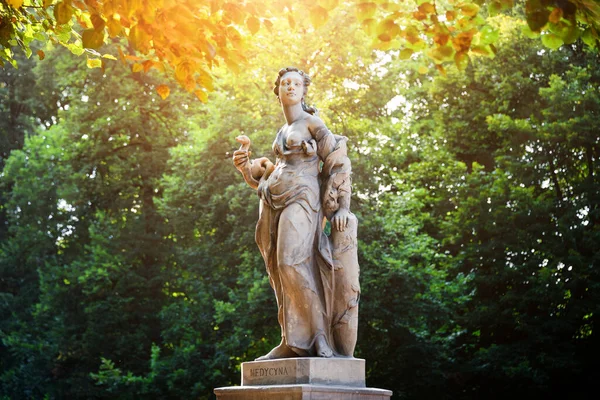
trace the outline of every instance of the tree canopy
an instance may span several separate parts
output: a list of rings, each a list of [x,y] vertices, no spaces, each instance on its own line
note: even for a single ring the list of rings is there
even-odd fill
[[[129,63],[133,72],[157,69],[175,77],[179,84],[204,102],[213,87],[211,72],[215,66],[222,64],[236,74],[246,62],[253,40],[246,38],[246,34],[256,35],[262,30],[272,31],[275,21],[284,19],[288,25],[277,24],[284,31],[310,31],[317,35],[324,34],[322,27],[341,9],[346,24],[352,24],[372,37],[372,48],[383,50],[398,50],[402,59],[422,56],[422,72],[431,64],[444,75],[447,65],[454,65],[461,70],[465,69],[471,57],[479,55],[494,57],[497,52],[498,31],[485,19],[499,13],[515,11],[522,14],[527,22],[525,30],[529,37],[539,37],[546,47],[556,49],[565,44],[572,44],[580,37],[586,45],[596,48],[599,39],[600,7],[596,2],[584,0],[469,0],[427,1],[423,0],[397,1],[369,1],[357,0],[349,3],[332,0],[290,2],[281,0],[270,2],[256,1],[205,0],[201,1],[173,0],[132,1],[122,0],[1,0],[0,5],[0,66],[7,62],[17,66],[14,50],[21,48],[30,58],[34,41],[59,43],[79,55],[86,53],[89,68],[104,68],[108,59]],[[163,83],[156,88],[161,97],[166,98],[172,89]],[[104,44],[111,42],[117,51],[98,52]],[[37,49],[37,55],[41,61],[45,56],[44,49]]]

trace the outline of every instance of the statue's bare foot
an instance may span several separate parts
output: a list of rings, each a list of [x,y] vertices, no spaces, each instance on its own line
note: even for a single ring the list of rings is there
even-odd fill
[[[261,361],[266,360],[286,358],[297,357],[297,354],[286,345],[282,342],[282,343],[274,348],[267,354],[262,356],[255,359],[255,361]]]
[[[333,352],[329,345],[328,345],[326,340],[324,336],[321,335],[316,338],[315,344],[317,356],[322,357],[329,358],[333,357]]]

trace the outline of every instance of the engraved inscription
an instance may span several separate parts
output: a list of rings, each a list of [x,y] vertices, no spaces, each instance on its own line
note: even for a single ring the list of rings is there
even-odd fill
[[[279,367],[275,368],[256,368],[250,369],[250,376],[253,377],[277,376],[285,376],[289,375],[289,372],[287,367]]]

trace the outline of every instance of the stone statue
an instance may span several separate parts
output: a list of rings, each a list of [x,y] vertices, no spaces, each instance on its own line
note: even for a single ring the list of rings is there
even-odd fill
[[[358,306],[360,291],[358,278],[359,270],[357,259],[357,218],[349,211],[351,190],[351,165],[346,153],[346,137],[333,135],[317,115],[315,108],[306,106],[305,99],[311,80],[307,74],[297,68],[289,67],[279,71],[274,90],[281,104],[286,123],[278,132],[273,145],[276,160],[275,165],[266,158],[249,159],[250,139],[245,136],[237,137],[242,146],[233,155],[234,165],[242,174],[248,185],[257,191],[260,198],[259,218],[256,229],[256,241],[265,262],[271,285],[275,292],[278,308],[278,320],[281,327],[281,343],[265,355],[256,360],[262,360],[309,356],[326,357],[352,357],[357,338]],[[331,222],[331,235],[324,234],[325,217]]]

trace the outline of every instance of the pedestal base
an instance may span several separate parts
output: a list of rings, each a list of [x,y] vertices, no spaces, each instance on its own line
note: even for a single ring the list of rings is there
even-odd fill
[[[388,390],[372,388],[357,388],[337,386],[317,385],[302,385],[285,385],[251,386],[227,387],[214,389],[214,392],[218,400],[389,400],[393,392]]]
[[[242,386],[255,386],[297,384],[306,384],[360,387],[365,387],[365,360],[354,358],[331,358],[300,357],[275,360],[255,361],[242,363]]]
[[[242,386],[224,387],[213,390],[218,400],[389,400],[392,394],[389,390],[365,387],[365,360],[352,358],[314,358],[306,357],[259,361],[242,363]]]

